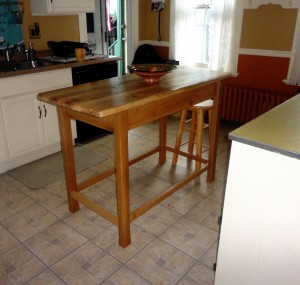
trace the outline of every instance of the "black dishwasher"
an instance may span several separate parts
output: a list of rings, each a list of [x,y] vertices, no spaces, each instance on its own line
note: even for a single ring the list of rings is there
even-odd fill
[[[81,84],[110,78],[118,76],[118,64],[115,60],[111,62],[92,64],[88,64],[83,66],[73,67],[72,72],[73,85],[77,85]],[[76,143],[82,143],[89,140],[100,137],[110,132],[90,125],[89,125],[80,121],[76,121],[77,137],[75,140]]]

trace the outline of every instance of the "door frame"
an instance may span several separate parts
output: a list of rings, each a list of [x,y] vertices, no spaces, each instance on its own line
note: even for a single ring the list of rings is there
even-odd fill
[[[124,28],[122,32],[123,46],[123,53],[121,58],[123,67],[122,72],[119,72],[119,76],[123,73],[128,73],[127,66],[131,64],[133,60],[135,52],[139,42],[139,0],[125,0],[121,1],[123,6],[123,11],[122,16],[123,20]],[[80,42],[84,42],[88,41],[87,27],[86,20],[86,15],[87,14],[83,13],[78,14],[79,30],[79,38]],[[94,1],[100,1],[96,0]]]

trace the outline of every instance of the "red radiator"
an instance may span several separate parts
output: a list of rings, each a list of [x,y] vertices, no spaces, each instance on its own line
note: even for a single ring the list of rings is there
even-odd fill
[[[225,84],[223,87],[223,94],[221,104],[221,119],[238,123],[246,123],[278,105],[292,97],[292,95],[276,93],[274,92],[262,90],[258,90],[231,85]]]

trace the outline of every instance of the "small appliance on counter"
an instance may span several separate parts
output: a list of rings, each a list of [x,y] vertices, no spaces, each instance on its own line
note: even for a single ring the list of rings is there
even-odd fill
[[[76,42],[70,41],[62,41],[58,42],[54,41],[49,41],[47,42],[48,46],[52,52],[52,56],[55,56],[64,58],[68,58],[75,57],[75,49],[77,48],[81,48],[85,49],[87,54],[89,54],[89,48],[87,43]]]
[[[108,55],[100,54],[94,54],[92,50],[89,47],[88,43],[75,42],[71,41],[62,41],[58,42],[54,41],[48,41],[47,43],[49,48],[51,51],[51,56],[43,59],[45,59],[50,60],[55,62],[64,63],[76,62],[77,60],[75,53],[76,48],[77,49],[84,49],[86,53],[85,56],[85,60],[89,60],[97,58],[106,58],[107,56]]]

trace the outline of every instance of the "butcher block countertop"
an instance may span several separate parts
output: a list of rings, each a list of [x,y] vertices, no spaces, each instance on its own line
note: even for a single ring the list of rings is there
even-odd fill
[[[294,97],[243,126],[235,130],[228,135],[230,139],[271,151],[280,153],[284,155],[300,159],[300,93]]]
[[[8,71],[4,72],[0,72],[0,79],[5,78],[17,76],[42,72],[61,69],[87,65],[117,61],[121,59],[119,58],[114,56],[111,56],[107,57],[100,57],[83,61],[84,62],[79,62],[59,63],[53,65],[45,66],[44,66],[32,68],[21,70]]]
[[[99,118],[109,116],[127,110],[140,107],[155,101],[163,99],[173,99],[176,95],[176,91],[181,92],[184,90],[190,91],[198,87],[201,82],[205,85],[211,82],[230,77],[229,73],[205,70],[205,69],[186,67],[179,67],[169,74],[161,77],[160,82],[156,84],[146,84],[143,79],[137,75],[133,74],[128,74],[124,76],[109,79],[65,88],[53,91],[45,92],[38,95],[38,99],[51,104],[60,106]],[[172,100],[166,100],[167,104],[173,104]],[[181,106],[178,106],[178,110],[181,110]]]
[[[162,77],[158,83],[146,83],[143,78],[135,74],[130,74],[118,77],[41,93],[37,96],[40,100],[57,106],[65,169],[66,184],[68,195],[69,211],[74,212],[79,211],[79,203],[86,206],[111,222],[118,226],[119,242],[120,247],[127,247],[131,242],[130,223],[203,173],[207,171],[206,180],[210,182],[214,181],[217,143],[218,118],[220,102],[221,86],[223,79],[230,77],[229,73],[220,72],[182,66]],[[199,156],[195,156],[182,151],[179,153],[197,162],[193,171],[169,187],[134,210],[130,206],[130,174],[129,167],[138,162],[157,153],[158,157],[158,164],[165,164],[167,160],[167,152],[178,152],[172,147],[167,145],[167,116],[210,98],[214,99],[210,129],[210,143],[207,163],[203,163]],[[115,162],[113,167],[77,185],[71,125],[71,119],[77,120],[112,131],[114,135],[114,154]],[[130,130],[154,121],[159,121],[158,136],[158,144],[153,148],[129,160],[130,144],[128,134]],[[116,214],[80,193],[80,191],[99,182],[115,173],[117,210]]]

